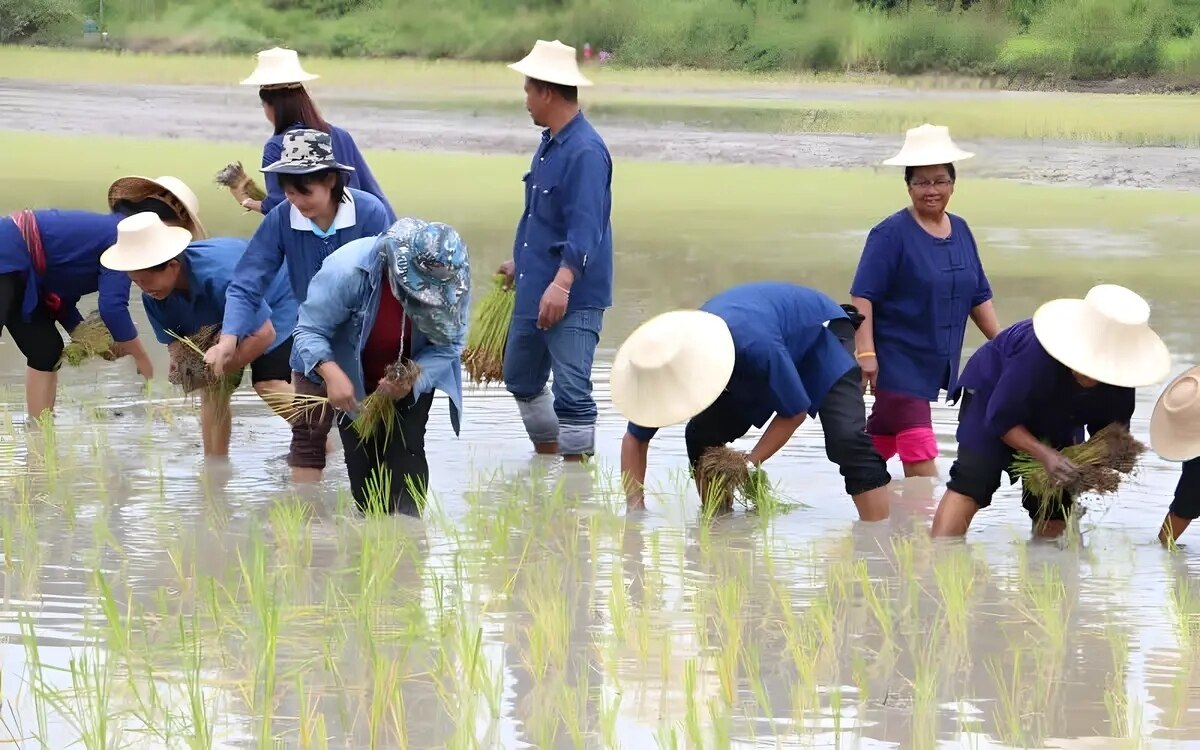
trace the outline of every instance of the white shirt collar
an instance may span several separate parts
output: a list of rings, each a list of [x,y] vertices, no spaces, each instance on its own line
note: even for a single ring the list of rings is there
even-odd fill
[[[339,206],[330,229],[331,232],[353,227],[356,223],[356,209],[353,195],[348,187],[342,202]],[[290,209],[290,225],[292,229],[300,231],[313,231],[314,227],[310,220],[302,215],[293,204]]]

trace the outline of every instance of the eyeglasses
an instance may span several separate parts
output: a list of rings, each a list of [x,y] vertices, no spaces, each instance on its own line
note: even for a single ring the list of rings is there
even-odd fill
[[[925,180],[915,180],[909,183],[910,187],[921,189],[926,189],[932,187],[936,187],[940,189],[948,187],[954,184],[953,180],[942,178],[933,181]]]

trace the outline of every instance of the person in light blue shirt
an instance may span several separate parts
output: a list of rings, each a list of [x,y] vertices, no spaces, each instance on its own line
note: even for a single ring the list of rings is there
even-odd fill
[[[309,284],[327,257],[337,248],[359,238],[376,236],[388,229],[387,212],[373,195],[346,187],[346,175],[353,170],[337,161],[329,135],[313,129],[287,132],[281,159],[263,170],[278,175],[288,199],[270,212],[252,237],[229,286],[221,340],[206,353],[205,361],[219,374],[228,370],[239,339],[257,331],[255,316],[266,291],[282,268],[286,268],[294,299],[301,305],[307,297]],[[292,422],[292,439],[288,460],[294,481],[304,483],[319,482],[325,466],[332,415],[317,409]],[[322,388],[306,377],[293,374],[292,385],[299,395],[324,396]],[[290,362],[294,373],[302,369],[294,351]]]
[[[247,245],[245,239],[217,238],[193,241],[186,231],[167,226],[153,213],[140,213],[118,223],[118,242],[101,256],[101,263],[110,270],[126,273],[142,291],[142,302],[157,340],[170,349],[173,371],[183,355],[181,337],[193,336],[208,327],[220,327],[224,314],[226,293],[239,260]],[[219,387],[206,387],[201,390],[201,426],[205,456],[228,456],[231,432],[230,396],[241,378],[241,369],[249,366],[254,390],[270,404],[270,395],[292,393],[290,360],[293,328],[299,311],[282,268],[268,289],[254,317],[256,332],[239,340],[229,367],[234,374]]]
[[[451,426],[458,435],[463,405],[460,359],[467,334],[470,286],[468,249],[453,227],[406,217],[399,220],[382,237],[354,240],[331,255],[313,279],[307,300],[301,305],[295,336],[295,353],[302,363],[303,375],[321,379],[338,420],[352,493],[360,509],[420,515],[429,479],[429,468],[425,453],[425,433],[435,389],[449,396]],[[379,393],[394,401],[395,408],[385,417],[392,427],[360,437],[353,424],[365,398]],[[387,378],[384,363],[399,363],[402,358],[414,362],[421,370],[412,385],[395,384]]]
[[[612,305],[613,277],[613,243],[611,222],[613,165],[607,146],[579,108],[578,87],[592,85],[578,70],[573,47],[538,40],[533,53],[509,67],[525,75],[526,106],[534,123],[545,128],[524,180],[524,209],[516,231],[512,258],[499,267],[515,290],[515,308],[507,340],[503,377],[507,388],[516,400],[529,438],[538,454],[561,454],[567,460],[580,460],[593,454],[597,413],[591,374],[605,310]],[[552,390],[545,388],[553,373]]]

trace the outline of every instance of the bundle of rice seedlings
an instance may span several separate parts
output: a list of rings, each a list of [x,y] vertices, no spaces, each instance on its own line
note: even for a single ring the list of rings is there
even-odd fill
[[[395,406],[394,400],[376,390],[367,396],[360,405],[358,414],[352,425],[361,439],[368,440],[378,434],[379,430],[383,430],[385,442],[390,439],[394,423],[392,416]],[[412,388],[421,373],[421,365],[402,357],[399,361],[388,366],[385,371],[384,379],[395,386]]]
[[[480,386],[502,381],[504,356],[509,330],[515,306],[515,291],[504,288],[506,277],[499,273],[494,280],[492,289],[481,301],[473,313],[466,344],[462,356],[462,361],[469,378]]]
[[[705,487],[705,497],[701,501],[707,506],[726,511],[730,510],[736,497],[746,507],[752,509],[758,506],[769,490],[769,481],[765,472],[761,468],[753,471],[748,467],[748,454],[725,446],[708,448],[701,456],[698,465],[698,472]]]
[[[266,198],[266,194],[244,170],[242,163],[238,161],[229,164],[218,172],[215,178],[217,183],[228,188],[231,193],[239,202],[246,198],[261,201]]]
[[[328,398],[324,396],[286,392],[269,392],[260,396],[274,412],[290,423],[296,423],[306,418],[311,414],[323,414],[324,410],[332,408],[329,403]]]
[[[186,394],[203,389],[210,389],[231,392],[237,388],[242,379],[243,373],[242,369],[221,377],[215,376],[204,359],[205,353],[216,343],[220,335],[220,326],[214,324],[202,328],[191,336],[182,336],[171,331],[167,333],[181,345],[171,349],[172,363],[168,379],[172,384],[180,386]]]
[[[1079,468],[1072,480],[1064,484],[1051,478],[1042,464],[1026,453],[1017,453],[1011,466],[1014,476],[1021,479],[1025,488],[1045,505],[1061,502],[1066,492],[1075,497],[1082,494],[1103,495],[1115,492],[1125,477],[1133,473],[1139,458],[1147,449],[1146,445],[1137,440],[1123,426],[1113,423],[1097,432],[1083,443],[1065,448],[1061,453]]]
[[[99,357],[106,359],[114,343],[112,336],[97,311],[93,311],[70,333],[70,342],[64,346],[60,360],[71,366],[78,366],[89,359]]]

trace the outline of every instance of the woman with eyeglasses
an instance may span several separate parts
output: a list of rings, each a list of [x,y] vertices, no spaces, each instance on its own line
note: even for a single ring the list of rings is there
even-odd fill
[[[955,162],[975,155],[955,147],[946,127],[926,124],[908,131],[902,150],[883,164],[903,167],[911,205],[882,220],[868,235],[850,292],[853,303],[865,318],[856,333],[856,356],[862,369],[864,385],[875,398],[866,429],[885,461],[899,454],[906,476],[936,477],[937,444],[932,428],[931,403],[938,400],[941,389],[953,393],[958,379],[967,319],[971,319],[989,341],[1001,330],[992,303],[992,292],[980,259],[977,244],[965,220],[946,211],[956,183]]]

